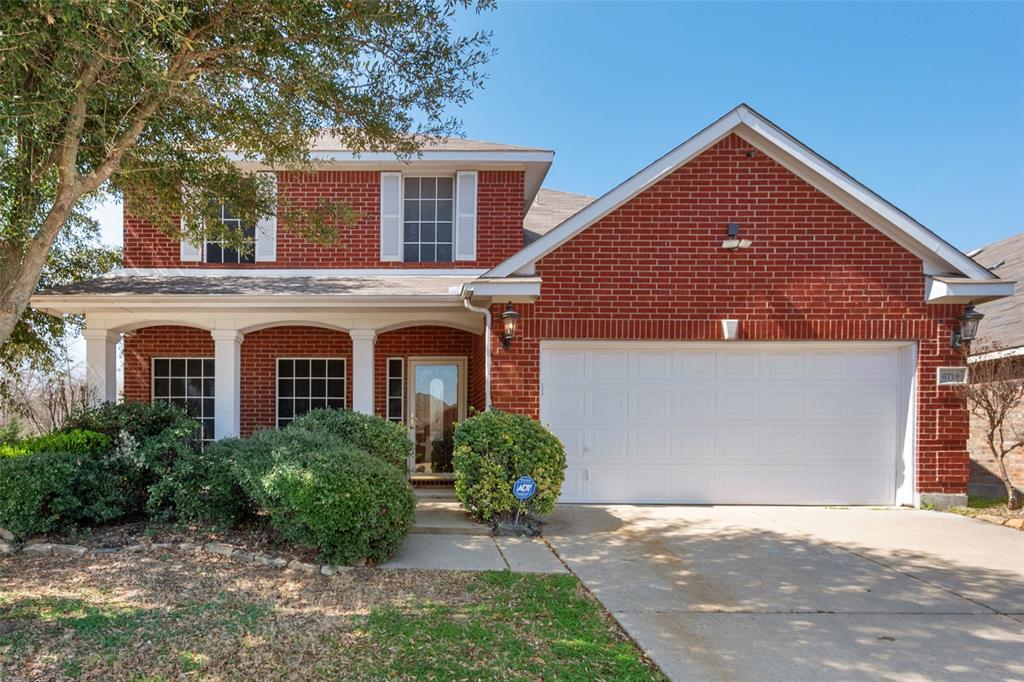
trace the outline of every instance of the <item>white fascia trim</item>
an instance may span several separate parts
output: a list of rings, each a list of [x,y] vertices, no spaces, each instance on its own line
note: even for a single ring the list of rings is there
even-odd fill
[[[367,152],[357,153],[342,150],[336,151],[310,151],[309,159],[313,161],[341,162],[363,164],[396,163],[409,164],[419,162],[484,163],[553,163],[554,152],[549,150],[530,150],[522,151],[510,150],[452,151],[430,150],[420,152],[404,158],[393,152]],[[226,156],[228,160],[238,163],[260,163],[264,160],[258,155],[251,155],[227,151]]]
[[[749,129],[788,153],[819,175],[908,235],[916,242],[964,275],[978,279],[995,279],[993,274],[905,213],[793,137],[747,106],[741,104],[737,109],[741,120]]]
[[[970,364],[1013,357],[1024,356],[1024,346],[1020,346],[1013,348],[1006,349],[975,355],[969,356],[967,362]]]
[[[377,310],[390,308],[409,309],[462,307],[462,295],[457,289],[449,293],[394,296],[368,295],[304,295],[300,296],[280,295],[241,296],[235,295],[144,295],[58,296],[36,295],[30,301],[33,308],[52,315],[107,311],[131,311],[159,309],[164,311],[175,310],[197,311],[202,310],[299,310],[326,309],[330,310],[368,308]]]
[[[403,277],[407,276],[424,277],[432,276],[443,277],[478,277],[484,273],[485,269],[442,269],[412,268],[374,269],[275,269],[267,268],[223,269],[187,268],[120,268],[112,271],[103,276],[129,277],[134,276],[147,276],[238,277]]]
[[[852,199],[876,213],[928,253],[932,253],[951,268],[975,279],[990,280],[994,275],[927,229],[747,106],[741,104],[714,123],[610,191],[530,245],[486,273],[486,277],[504,277],[514,274],[532,274],[533,264],[597,221],[690,160],[736,129],[746,132],[745,139],[757,137],[790,155],[815,175],[838,188]]]
[[[497,300],[507,300],[513,302],[531,302],[540,296],[542,282],[540,278],[519,279],[513,278],[486,280],[474,280],[463,285],[461,295],[466,298],[481,297],[487,297]]]
[[[934,304],[959,303],[981,303],[1013,295],[1015,283],[1011,281],[999,280],[978,280],[958,279],[952,280],[939,277],[925,277],[925,299],[927,303]]]

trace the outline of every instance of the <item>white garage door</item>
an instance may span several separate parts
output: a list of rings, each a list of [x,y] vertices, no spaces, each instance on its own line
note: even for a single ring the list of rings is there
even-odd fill
[[[562,502],[655,502],[760,504],[893,504],[897,487],[908,474],[901,465],[912,365],[895,345],[730,343],[694,344],[544,342],[541,349],[541,417],[567,445],[568,467]]]

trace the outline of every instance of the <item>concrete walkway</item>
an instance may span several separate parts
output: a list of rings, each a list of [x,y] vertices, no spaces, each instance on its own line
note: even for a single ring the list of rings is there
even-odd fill
[[[545,534],[556,551],[663,670],[674,680],[950,679],[1024,679],[1024,533],[949,514],[910,510],[738,507],[561,506],[551,518]]]
[[[461,509],[460,505],[449,496],[427,493],[418,495],[415,525],[412,532],[395,556],[380,567],[388,569],[449,570],[480,571],[489,570],[507,570],[530,573],[567,573],[566,569],[543,540],[520,538],[495,538],[488,527],[475,521]]]

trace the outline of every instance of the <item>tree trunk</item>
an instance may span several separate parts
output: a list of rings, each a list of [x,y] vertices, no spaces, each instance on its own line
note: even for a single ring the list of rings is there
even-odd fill
[[[37,233],[25,244],[23,254],[16,253],[17,245],[6,245],[11,251],[4,260],[4,268],[0,275],[0,347],[7,341],[28,305],[31,296],[37,285],[48,256],[51,246],[70,215],[72,207],[81,195],[81,189],[68,187],[63,182],[55,201]]]
[[[1009,509],[1016,510],[1021,508],[1021,501],[1020,496],[1011,479],[1005,465],[1005,455],[996,457],[999,469],[1001,479],[1007,491],[1007,505]]]

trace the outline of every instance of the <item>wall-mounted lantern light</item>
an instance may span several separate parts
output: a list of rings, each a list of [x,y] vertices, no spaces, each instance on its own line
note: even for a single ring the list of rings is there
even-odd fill
[[[752,244],[752,240],[739,238],[740,228],[740,223],[729,223],[727,226],[727,239],[723,240],[722,244],[722,248],[735,251],[736,250],[749,248]]]
[[[503,325],[503,330],[501,338],[502,345],[505,350],[509,349],[513,340],[519,315],[512,307],[510,302],[508,303],[505,311],[501,314],[501,318]]]
[[[951,334],[951,346],[954,348],[960,348],[964,343],[968,343],[972,341],[976,338],[980,321],[983,319],[984,315],[976,310],[970,303],[965,308],[964,312],[958,319],[958,326],[954,327]]]

